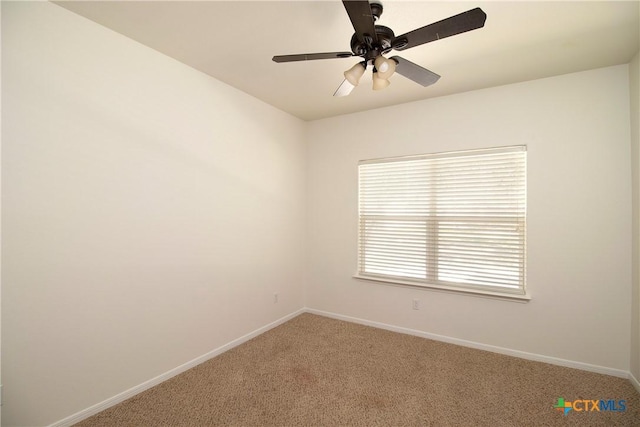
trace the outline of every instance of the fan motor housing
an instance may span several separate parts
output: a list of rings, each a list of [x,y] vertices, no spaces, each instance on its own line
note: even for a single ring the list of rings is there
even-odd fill
[[[375,29],[377,38],[377,42],[374,43],[372,38],[365,36],[365,41],[360,41],[355,33],[353,35],[351,41],[351,50],[355,55],[365,57],[365,59],[372,59],[391,50],[392,46],[391,42],[395,37],[393,30],[385,26],[379,25],[375,25]]]

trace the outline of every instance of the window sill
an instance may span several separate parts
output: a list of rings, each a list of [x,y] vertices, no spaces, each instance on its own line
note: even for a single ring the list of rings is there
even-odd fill
[[[444,286],[406,280],[355,274],[353,278],[360,280],[377,282],[386,284],[408,286],[412,287],[445,292],[463,294],[479,297],[524,303],[531,301],[531,296],[527,294],[518,294],[504,293],[492,291],[486,291]]]

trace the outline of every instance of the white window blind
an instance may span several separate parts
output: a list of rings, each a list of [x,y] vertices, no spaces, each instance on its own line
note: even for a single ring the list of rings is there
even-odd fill
[[[420,285],[514,294],[524,294],[525,280],[526,170],[526,146],[444,153],[411,157],[363,161],[359,163],[359,210],[358,275],[373,278],[406,281]]]

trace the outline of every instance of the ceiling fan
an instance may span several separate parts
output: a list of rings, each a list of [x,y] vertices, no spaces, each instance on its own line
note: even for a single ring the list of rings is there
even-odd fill
[[[383,5],[377,0],[342,0],[355,32],[350,41],[351,51],[286,55],[274,56],[273,61],[278,63],[359,56],[362,60],[344,73],[345,79],[333,96],[347,96],[358,84],[368,65],[373,65],[373,90],[380,90],[390,85],[389,78],[395,72],[425,87],[438,82],[439,75],[399,56],[386,57],[382,56],[393,50],[402,51],[413,47],[483,27],[487,16],[479,7],[397,36],[389,27],[375,24],[383,12]]]

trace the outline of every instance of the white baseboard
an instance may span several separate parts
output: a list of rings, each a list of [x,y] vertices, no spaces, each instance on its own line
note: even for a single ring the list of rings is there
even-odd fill
[[[169,379],[208,360],[221,354],[293,318],[306,311],[305,309],[300,309],[275,321],[253,331],[224,345],[164,373],[103,401],[54,423],[48,427],[68,427],[119,403]]]
[[[449,343],[472,348],[516,357],[529,360],[547,363],[555,365],[614,376],[624,378],[632,378],[631,374],[627,371],[585,363],[511,349],[479,343],[421,331],[353,317],[347,316],[325,311],[307,308],[306,312],[336,319],[406,334]],[[634,385],[640,391],[637,379]]]
[[[640,383],[638,379],[630,372],[629,375],[629,379],[632,384],[638,392],[639,394],[640,392]]]
[[[154,386],[229,350],[305,312],[345,321],[416,336],[468,347],[545,363],[589,371],[628,379],[640,393],[640,382],[630,372],[611,368],[531,353],[454,338],[368,320],[338,314],[310,308],[303,308],[281,318],[192,360],[114,396],[52,424],[48,427],[68,427],[119,403]]]

